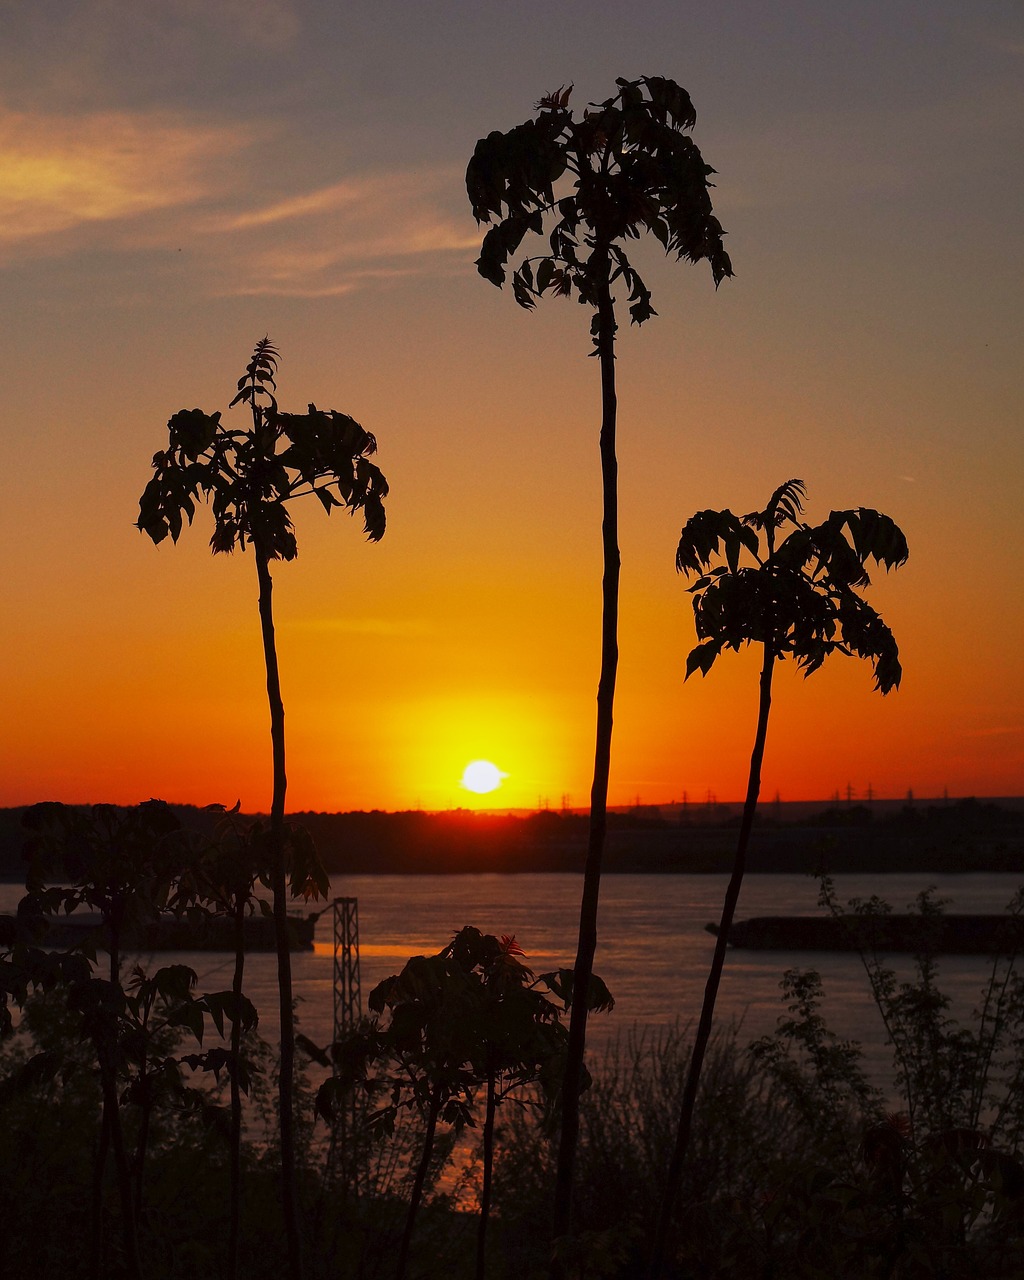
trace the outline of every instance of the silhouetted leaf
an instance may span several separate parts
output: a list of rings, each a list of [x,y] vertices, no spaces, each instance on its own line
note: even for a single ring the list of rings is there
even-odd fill
[[[332,1064],[331,1059],[326,1050],[320,1048],[303,1033],[297,1033],[295,1039],[296,1047],[302,1049],[311,1060],[326,1068],[330,1068]]]
[[[307,828],[293,825],[288,832],[288,845],[290,853],[290,889],[292,897],[308,900],[326,899],[330,891],[330,882],[311,835]]]
[[[56,1079],[63,1064],[62,1054],[55,1050],[45,1050],[35,1054],[24,1062],[17,1065],[0,1081],[0,1104],[7,1104],[19,1095],[50,1083]]]
[[[198,1043],[202,1044],[205,1029],[203,1012],[198,1003],[190,1001],[179,1006],[169,1013],[167,1020],[168,1026],[180,1026],[189,1030]]]
[[[685,680],[689,678],[695,671],[699,670],[703,676],[707,675],[721,651],[721,644],[715,640],[707,640],[693,648],[687,658]]]
[[[198,980],[195,970],[182,963],[163,967],[156,972],[149,981],[154,991],[166,1000],[183,1000],[189,997]]]
[[[351,1092],[350,1088],[346,1089],[339,1081],[332,1077],[322,1083],[316,1095],[314,1111],[315,1116],[323,1119],[329,1124],[334,1124],[339,1108],[344,1102],[347,1095]]]
[[[536,981],[544,984],[562,1003],[566,1010],[571,1008],[574,996],[574,969],[566,968],[539,975]],[[614,1005],[614,1000],[605,983],[595,974],[591,974],[588,989],[588,1010],[594,1012],[609,1011]]]

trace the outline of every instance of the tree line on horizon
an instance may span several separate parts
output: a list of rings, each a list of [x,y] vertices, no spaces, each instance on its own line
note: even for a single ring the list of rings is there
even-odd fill
[[[820,867],[823,832],[828,832],[827,869],[836,874],[859,871],[1024,871],[1024,811],[996,801],[968,798],[936,804],[920,804],[875,812],[866,805],[824,805],[802,817],[789,818],[770,804],[758,812],[755,830],[762,833],[756,870],[812,873]],[[332,874],[400,873],[404,871],[575,871],[588,828],[587,814],[547,810],[511,815],[469,811],[308,811],[289,814],[289,820],[309,830],[326,870]],[[727,870],[733,854],[732,838],[740,820],[739,805],[712,816],[666,816],[655,808],[609,812],[608,873],[667,871],[682,873]],[[0,879],[21,880],[25,871],[23,807],[0,809]],[[171,805],[185,828],[211,834],[218,818],[197,806]],[[262,815],[240,815],[247,822]]]

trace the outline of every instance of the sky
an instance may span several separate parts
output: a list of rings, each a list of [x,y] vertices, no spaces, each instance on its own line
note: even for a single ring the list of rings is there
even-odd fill
[[[1024,792],[1021,317],[1024,10],[1018,0],[891,0],[586,3],[284,0],[0,0],[0,324],[0,525],[5,553],[0,803],[166,800],[270,806],[270,746],[252,556],[210,556],[207,512],[178,541],[154,547],[134,526],[152,458],[178,408],[226,409],[255,342],[268,333],[282,354],[277,384],[282,408],[335,407],[373,431],[390,488],[387,536],[374,546],[347,515],[296,508],[299,559],[275,570],[275,605],[287,720],[291,810],[585,805],[590,789],[599,652],[600,558],[599,384],[583,309],[551,298],[529,314],[475,272],[479,241],[463,180],[477,138],[526,120],[543,94],[572,82],[574,107],[611,96],[618,76],[667,75],[689,90],[736,276],[715,290],[708,267],[667,260],[655,242],[634,247],[659,315],[639,330],[621,323],[618,353],[623,621],[610,796],[613,805],[742,797],[756,717],[757,653],[724,656],[707,678],[682,679],[694,635],[686,584],[673,570],[680,526],[697,509],[756,510],[785,479],[806,481],[808,519],[861,504],[889,513],[907,533],[911,560],[868,592],[900,642],[904,685],[883,700],[866,664],[841,656],[806,681],[787,664],[778,673],[762,790],[767,798],[1007,795]],[[507,777],[483,798],[460,785],[465,764],[489,760]]]

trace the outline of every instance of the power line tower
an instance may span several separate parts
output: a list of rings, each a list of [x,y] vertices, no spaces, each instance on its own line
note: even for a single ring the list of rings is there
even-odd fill
[[[361,1001],[358,922],[358,900],[354,898],[335,898],[332,903],[334,932],[333,979],[334,1039],[339,1040],[346,1031],[354,1027],[361,1016]]]
[[[358,912],[357,898],[340,897],[333,900],[333,992],[334,1042],[339,1041],[356,1027],[361,1017],[361,999]],[[362,1117],[354,1090],[338,1110],[333,1126],[327,1161],[327,1175],[332,1181],[337,1180],[343,1193],[359,1197],[359,1175],[360,1163],[355,1148],[362,1129]]]

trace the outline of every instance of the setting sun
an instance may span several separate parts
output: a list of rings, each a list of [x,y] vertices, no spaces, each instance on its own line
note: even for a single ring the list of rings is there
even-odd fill
[[[502,771],[492,762],[483,760],[475,760],[467,765],[462,775],[461,784],[466,789],[478,794],[484,794],[496,790],[508,775]]]

